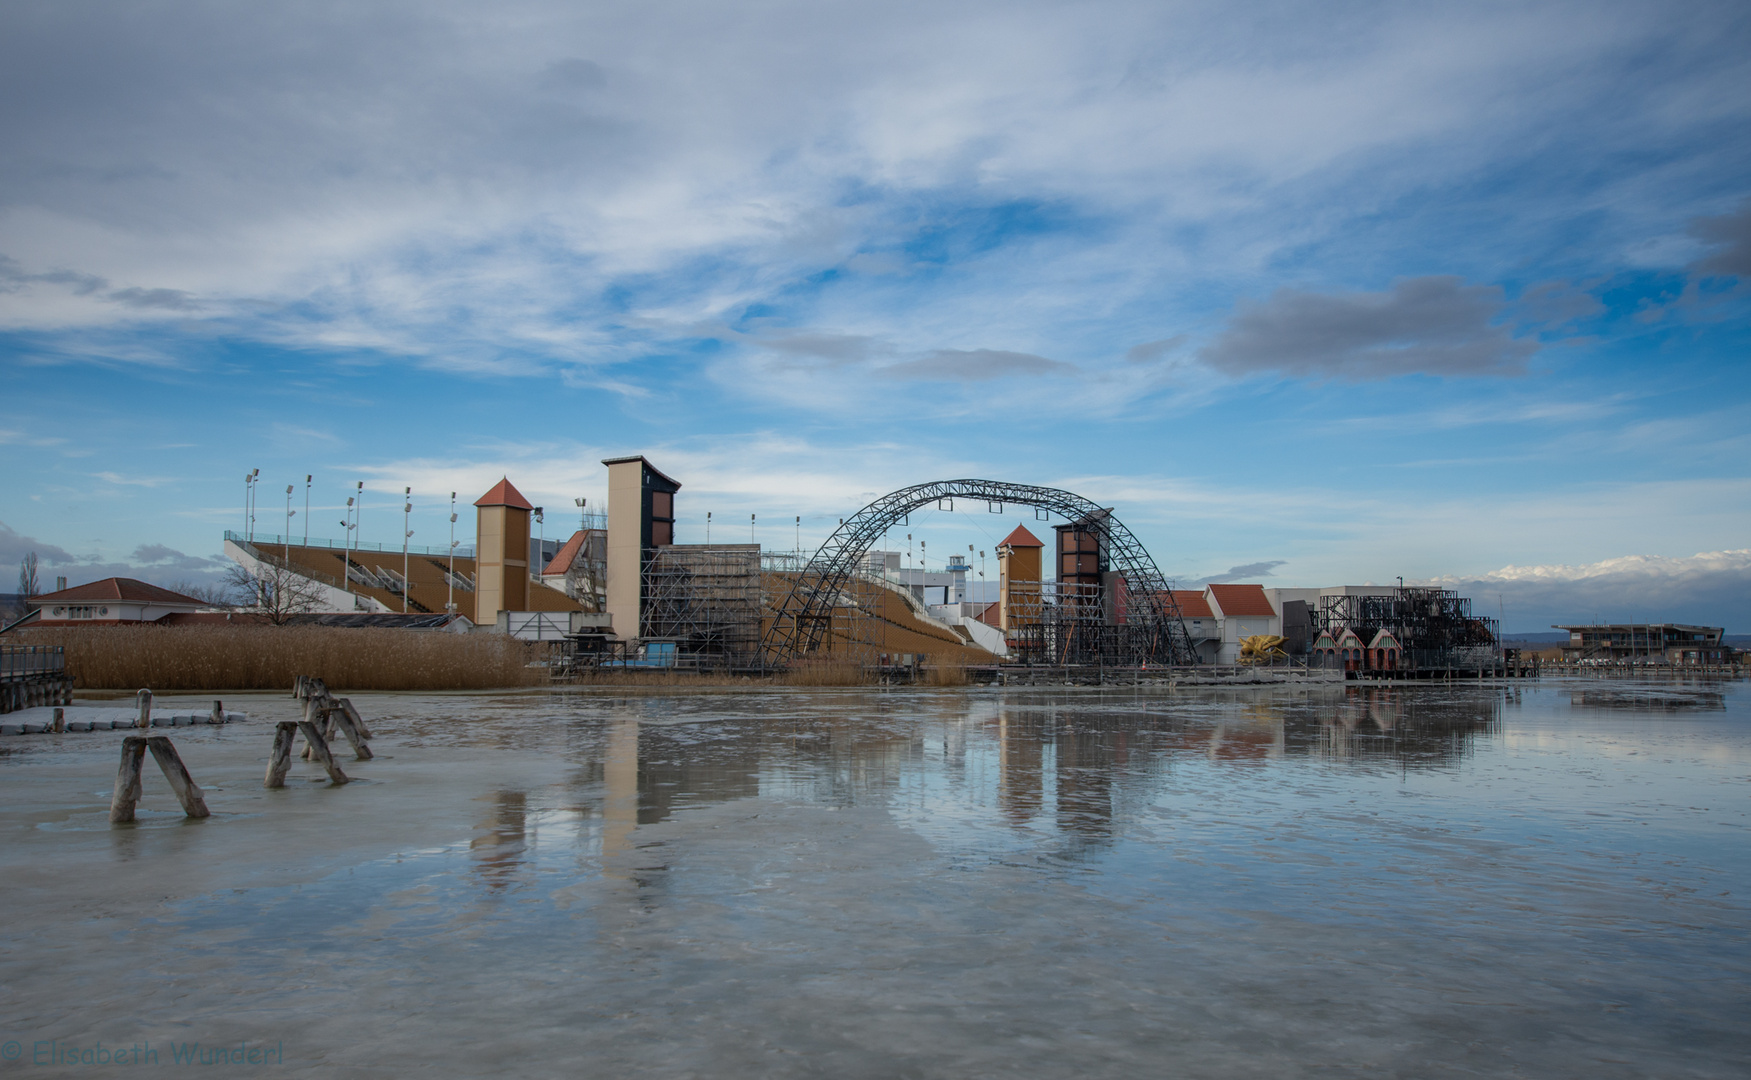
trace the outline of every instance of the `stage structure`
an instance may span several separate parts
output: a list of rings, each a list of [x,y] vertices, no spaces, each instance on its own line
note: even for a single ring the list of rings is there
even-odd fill
[[[907,522],[909,513],[928,506],[952,511],[955,499],[981,503],[992,513],[1010,505],[1031,507],[1065,519],[1059,550],[1077,560],[1071,580],[1064,580],[1064,565],[1059,565],[1059,582],[1043,582],[1028,594],[1037,597],[1037,609],[1019,613],[1022,626],[1009,640],[1023,662],[1080,665],[1194,664],[1197,657],[1168,585],[1145,548],[1110,510],[1065,490],[980,479],[957,479],[916,485],[883,496],[846,520],[797,574],[790,591],[776,607],[761,642],[768,664],[783,665],[819,652],[835,641],[860,643],[871,637],[860,574],[869,552],[888,529]]]

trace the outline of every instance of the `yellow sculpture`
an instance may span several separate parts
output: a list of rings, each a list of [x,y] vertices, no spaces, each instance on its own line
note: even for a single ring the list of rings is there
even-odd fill
[[[1288,656],[1282,647],[1286,639],[1279,635],[1260,634],[1240,639],[1241,648],[1239,662],[1243,664],[1253,664],[1266,663]]]

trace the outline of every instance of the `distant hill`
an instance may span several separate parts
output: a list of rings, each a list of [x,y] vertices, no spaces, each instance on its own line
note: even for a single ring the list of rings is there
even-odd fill
[[[1543,645],[1566,644],[1570,639],[1568,632],[1556,631],[1522,633],[1506,632],[1502,634],[1502,641],[1509,646],[1518,644],[1533,645]]]
[[[1503,644],[1510,647],[1520,646],[1545,647],[1567,644],[1571,637],[1568,633],[1560,631],[1525,633],[1506,632],[1502,636]],[[1740,650],[1751,649],[1751,634],[1724,634],[1722,643]]]

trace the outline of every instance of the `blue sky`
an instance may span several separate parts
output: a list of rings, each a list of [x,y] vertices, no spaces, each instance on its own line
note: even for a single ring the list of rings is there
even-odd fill
[[[366,540],[398,541],[400,489],[413,486],[415,542],[446,543],[449,491],[471,500],[503,474],[548,507],[605,495],[602,456],[642,451],[683,482],[681,539],[702,540],[705,511],[777,547],[816,543],[869,497],[913,482],[967,475],[1063,486],[1115,507],[1171,576],[1299,585],[1406,579],[1453,581],[1522,630],[1570,619],[1675,618],[1751,631],[1751,389],[1751,18],[1741,4],[1521,4],[1464,6],[1133,4],[336,4],[269,10],[224,4],[14,4],[0,15],[0,364],[8,405],[0,419],[0,560],[38,550],[49,578],[131,574],[166,583],[214,575],[222,530],[241,521],[244,472],[262,469],[261,530],[278,531],[285,485],[315,474],[315,535],[334,535],[347,490],[367,482]],[[934,553],[988,547],[1015,523],[962,514],[919,521]]]

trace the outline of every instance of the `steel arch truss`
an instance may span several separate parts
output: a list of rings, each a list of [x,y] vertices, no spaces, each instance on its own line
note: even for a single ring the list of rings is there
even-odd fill
[[[915,510],[935,504],[952,506],[952,499],[983,501],[987,506],[1024,505],[1046,510],[1100,535],[1110,569],[1122,577],[1126,594],[1125,621],[1130,632],[1121,659],[1136,663],[1195,664],[1196,654],[1168,585],[1142,543],[1107,510],[1085,498],[1065,490],[980,479],[956,479],[917,485],[889,493],[854,514],[816,551],[778,607],[762,643],[769,663],[784,664],[818,650],[829,636],[835,608],[847,602],[845,588],[879,538]]]

